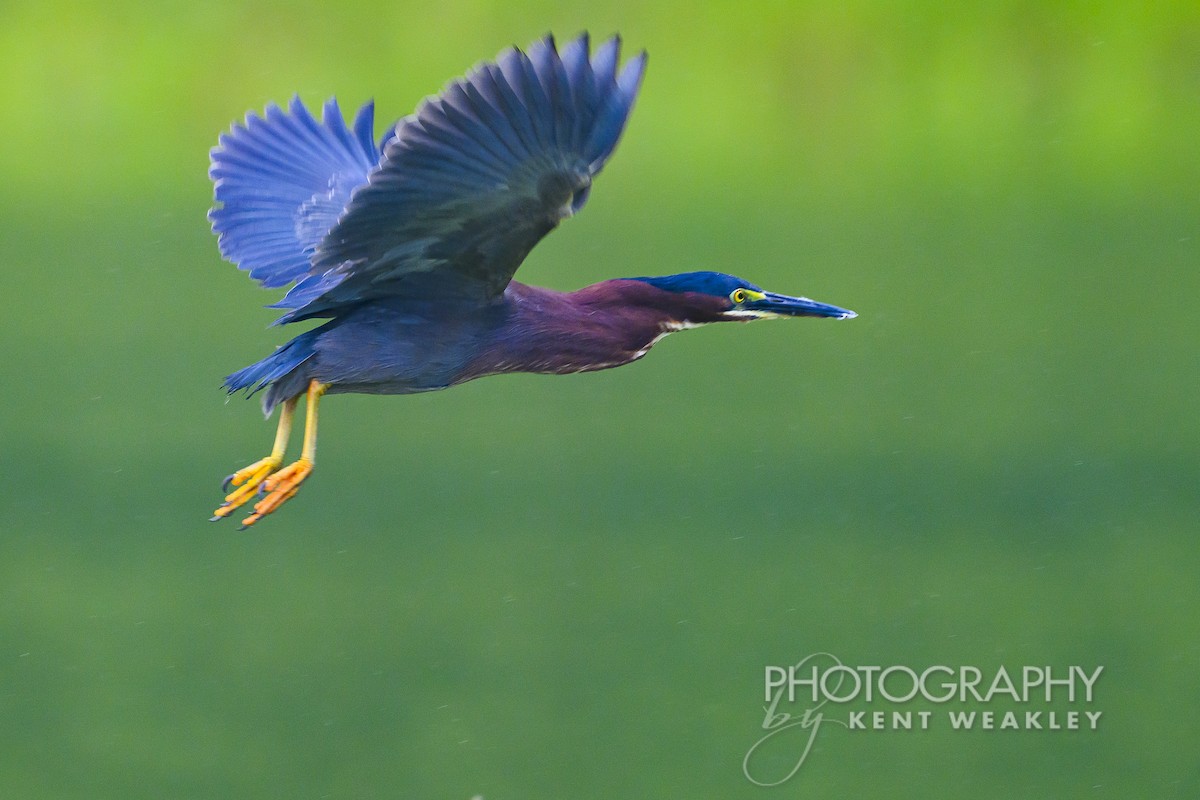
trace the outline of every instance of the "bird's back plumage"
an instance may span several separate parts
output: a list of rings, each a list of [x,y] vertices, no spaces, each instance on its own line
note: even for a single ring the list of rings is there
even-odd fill
[[[290,309],[279,322],[331,315],[377,298],[410,297],[484,304],[502,293],[526,255],[561,220],[582,208],[595,175],[618,144],[646,67],[643,52],[618,71],[619,40],[614,37],[590,53],[586,33],[559,50],[549,35],[524,52],[513,47],[452,83],[397,124],[377,149],[371,138],[372,112],[366,105],[350,131],[332,100],[319,124],[297,99],[286,113],[271,106],[264,119],[252,115],[225,136],[211,154],[217,207],[211,214],[223,254],[268,287],[296,283],[277,306]]]

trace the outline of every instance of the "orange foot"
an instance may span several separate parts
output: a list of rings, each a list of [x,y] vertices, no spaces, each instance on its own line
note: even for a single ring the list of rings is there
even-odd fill
[[[241,530],[248,528],[262,518],[274,512],[285,502],[295,495],[301,485],[313,471],[314,466],[312,460],[302,456],[297,461],[270,475],[266,480],[262,481],[258,491],[266,495],[255,504],[253,513],[242,522]]]
[[[253,497],[261,484],[280,466],[282,459],[277,456],[268,456],[228,476],[223,483],[223,487],[227,492],[231,486],[238,487],[226,496],[223,503],[214,513],[212,520],[215,521],[226,517]]]

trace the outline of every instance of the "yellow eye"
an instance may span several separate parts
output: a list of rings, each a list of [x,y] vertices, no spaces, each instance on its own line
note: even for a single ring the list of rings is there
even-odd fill
[[[734,304],[738,304],[739,305],[745,302],[747,298],[747,292],[743,289],[737,289],[731,294],[730,298]]]

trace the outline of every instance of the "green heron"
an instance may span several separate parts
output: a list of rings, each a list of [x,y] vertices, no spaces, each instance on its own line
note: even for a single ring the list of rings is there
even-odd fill
[[[487,375],[516,372],[564,374],[616,367],[639,359],[668,333],[709,323],[783,317],[854,318],[851,311],[803,298],[775,294],[734,276],[711,271],[609,280],[567,293],[521,284],[511,278],[528,253],[549,232],[585,205],[592,183],[621,137],[647,65],[644,51],[618,69],[620,38],[614,37],[592,51],[586,33],[558,49],[549,35],[523,51],[513,47],[454,82],[373,141],[373,103],[364,104],[348,127],[334,99],[326,102],[320,123],[296,97],[285,111],[273,105],[222,135],[210,158],[217,206],[209,214],[221,254],[267,288],[294,284],[274,307],[288,310],[275,324],[327,317],[325,323],[294,338],[266,358],[224,378],[228,392],[264,390],[264,413],[282,406],[272,454],[232,474],[224,484],[228,494],[212,519],[221,519],[259,495],[243,527],[253,524],[292,497],[314,468],[318,401],[326,393],[404,394],[442,389]],[[282,465],[299,397],[307,396],[303,454],[287,467]]]

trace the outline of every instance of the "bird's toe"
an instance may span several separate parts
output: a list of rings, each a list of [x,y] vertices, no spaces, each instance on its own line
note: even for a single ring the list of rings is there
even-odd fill
[[[254,510],[242,523],[242,529],[252,526],[262,518],[274,512],[288,500],[295,496],[300,486],[313,472],[313,464],[310,459],[302,457],[295,462],[275,472],[261,482],[257,489],[263,496],[254,506]]]
[[[274,456],[268,456],[228,476],[223,483],[223,489],[228,492],[230,487],[237,487],[227,494],[222,504],[215,510],[211,520],[216,521],[228,516],[254,496],[259,487],[279,466],[281,459]]]

